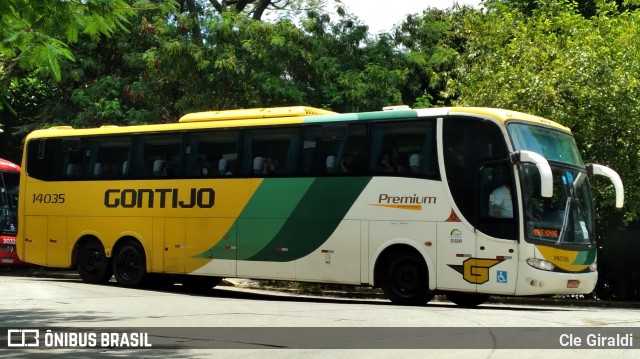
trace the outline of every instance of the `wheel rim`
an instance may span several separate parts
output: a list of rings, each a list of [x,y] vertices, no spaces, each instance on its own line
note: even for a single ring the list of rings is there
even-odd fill
[[[86,272],[91,273],[97,273],[103,264],[103,261],[99,252],[97,249],[90,249],[87,253],[82,262],[82,267]]]
[[[122,279],[127,280],[131,280],[139,275],[141,270],[140,260],[140,256],[138,252],[134,249],[130,248],[126,248],[119,254],[118,266],[118,270],[120,275]]]
[[[419,268],[417,264],[407,260],[403,260],[395,265],[392,271],[392,282],[394,291],[400,295],[407,296],[413,295],[421,285],[422,277]]]

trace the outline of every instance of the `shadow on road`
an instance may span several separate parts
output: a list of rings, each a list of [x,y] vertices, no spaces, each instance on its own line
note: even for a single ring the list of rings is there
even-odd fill
[[[350,304],[361,304],[387,306],[395,305],[385,299],[360,297],[354,299],[349,292],[337,293],[332,291],[331,296],[317,295],[310,295],[302,293],[275,289],[268,289],[235,287],[227,283],[208,290],[191,291],[178,284],[154,280],[152,284],[137,289],[142,290],[184,294],[193,296],[227,298],[250,300],[289,302],[304,302]],[[582,305],[577,301],[563,301],[543,300],[535,298],[528,298],[492,297],[492,301],[477,307],[473,310],[534,311],[574,311],[581,310]],[[30,277],[34,279],[44,278],[49,281],[67,281],[82,282],[75,271],[51,270],[39,267],[22,266],[18,267],[0,268],[0,276],[7,276]],[[442,296],[437,296],[424,307],[426,308],[452,308],[453,304],[449,302]],[[105,285],[117,286],[114,280]]]

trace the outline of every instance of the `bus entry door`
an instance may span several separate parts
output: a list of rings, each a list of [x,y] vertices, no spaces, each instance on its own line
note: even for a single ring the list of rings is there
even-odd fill
[[[514,295],[518,269],[518,241],[507,239],[499,239],[488,236],[477,230],[476,243],[477,241],[477,260],[475,264],[474,275],[479,293]]]

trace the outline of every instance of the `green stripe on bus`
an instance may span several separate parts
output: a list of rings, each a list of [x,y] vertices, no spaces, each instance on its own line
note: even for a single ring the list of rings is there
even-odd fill
[[[334,115],[309,116],[303,118],[304,123],[316,123],[335,122],[354,121],[358,119],[358,116],[355,114],[338,114]]]
[[[391,120],[411,118],[418,118],[418,113],[413,110],[395,110],[393,111],[371,112],[359,113],[357,114],[358,120]]]
[[[238,244],[237,259],[242,260],[253,257],[264,248],[264,244],[269,242],[278,234],[305,194],[314,182],[314,178],[283,178],[275,179],[265,178],[238,218]]]
[[[418,113],[414,110],[396,110],[394,111],[382,111],[358,113],[342,114],[331,115],[313,116],[304,117],[303,121],[306,123],[317,123],[338,122],[362,120],[398,120],[410,118],[418,118]]]
[[[578,251],[575,261],[571,264],[576,265],[583,265],[587,264],[587,265],[592,263],[595,261],[597,252],[595,248],[587,251]]]
[[[320,247],[331,235],[335,230],[361,193],[370,181],[372,177],[355,177],[351,178],[327,177],[325,178],[317,178],[301,200],[278,234],[259,252],[247,260],[284,262],[294,260],[304,257]]]
[[[314,178],[265,178],[253,195],[238,218],[270,218],[285,219],[289,218],[305,193],[307,192],[314,182]]]
[[[227,240],[221,241],[216,245],[206,251],[195,256],[197,258],[230,259],[237,259],[242,260],[252,257],[264,248],[264,244],[270,242],[279,232],[293,212],[303,196],[315,180],[311,178],[285,178],[273,179],[265,178],[255,192],[229,230],[229,239],[236,239],[232,241]],[[236,243],[237,251],[228,251],[225,247],[230,243]]]

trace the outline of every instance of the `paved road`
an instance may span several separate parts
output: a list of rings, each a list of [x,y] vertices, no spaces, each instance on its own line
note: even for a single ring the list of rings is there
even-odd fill
[[[181,342],[187,349],[146,349],[129,352],[122,349],[64,350],[65,355],[76,357],[117,356],[128,354],[135,356],[208,357],[214,354],[224,357],[297,357],[301,355],[315,357],[378,357],[397,356],[397,350],[332,349],[350,346],[331,345],[330,338],[344,328],[362,328],[360,332],[365,333],[372,328],[404,327],[427,328],[442,328],[432,334],[442,336],[443,340],[435,343],[447,348],[440,350],[402,350],[402,357],[502,358],[523,357],[539,358],[540,353],[535,350],[480,349],[474,350],[459,349],[467,342],[447,343],[452,338],[442,334],[453,328],[527,327],[533,329],[521,335],[544,336],[547,328],[584,327],[596,330],[601,327],[628,328],[640,346],[640,310],[620,308],[557,307],[522,305],[490,304],[474,309],[464,309],[445,302],[433,302],[423,307],[407,307],[395,306],[384,300],[360,300],[299,296],[263,291],[221,287],[204,294],[193,294],[180,291],[178,287],[171,291],[127,289],[111,284],[103,286],[89,285],[73,279],[50,279],[2,275],[0,279],[1,304],[0,321],[3,327],[15,328],[36,327],[44,329],[54,327],[75,328],[138,328],[241,327],[254,335],[252,339],[232,337],[226,345],[214,347],[245,348],[232,350],[215,349],[199,350],[189,348],[211,348],[205,334],[192,329],[169,329],[167,343]],[[544,357],[617,358],[636,358],[638,350],[545,350]],[[311,335],[327,337],[326,349],[273,349],[288,346],[296,335],[303,337]],[[33,349],[17,351],[1,351],[0,355],[18,357],[49,356],[53,349]],[[374,339],[378,332],[358,343],[357,348],[394,346]],[[488,333],[494,342],[505,342],[495,333]],[[513,329],[517,341],[521,339],[518,329]],[[333,338],[333,343],[340,342],[343,338]],[[283,326],[288,329],[265,329]],[[273,338],[284,334],[287,338]],[[456,338],[465,338],[464,332]],[[386,335],[395,336],[393,330]],[[353,330],[344,335],[353,335]]]

